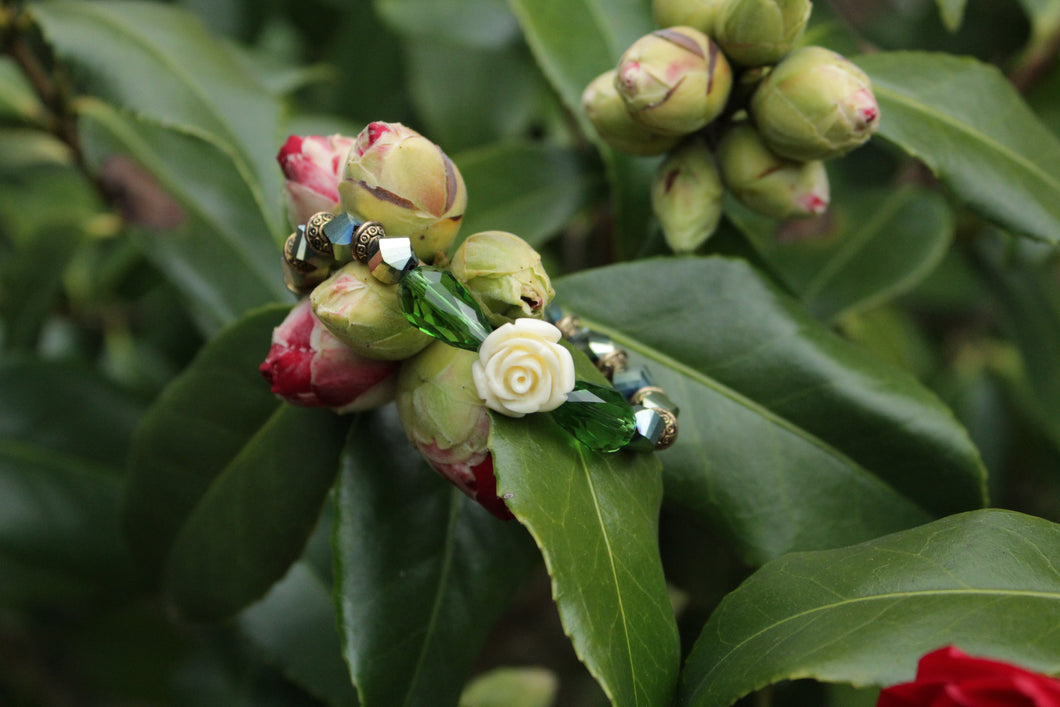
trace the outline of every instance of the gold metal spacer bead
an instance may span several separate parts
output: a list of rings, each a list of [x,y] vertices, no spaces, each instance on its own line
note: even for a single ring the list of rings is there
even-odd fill
[[[651,393],[658,393],[665,394],[665,392],[662,388],[655,386],[646,386],[641,388],[640,388],[630,397],[629,402],[633,405],[641,405],[646,396]]]
[[[623,349],[616,349],[610,353],[597,360],[596,365],[599,371],[610,381],[613,377],[615,373],[625,369],[628,363],[628,353]]]
[[[330,212],[317,212],[312,215],[305,224],[305,236],[310,248],[315,252],[329,259],[334,259],[334,254],[332,244],[324,231],[324,226],[331,221],[334,217]]]
[[[555,325],[560,331],[564,339],[570,340],[581,328],[579,319],[573,315],[566,315],[557,321]]]
[[[370,257],[369,251],[369,247],[372,240],[386,237],[386,233],[382,224],[376,221],[367,221],[360,225],[355,231],[352,238],[353,250],[353,255],[356,260],[363,263],[367,263]]]
[[[676,415],[671,411],[664,408],[652,408],[656,413],[660,415],[665,422],[665,426],[663,431],[655,446],[656,451],[665,450],[674,444],[678,436],[678,425]]]

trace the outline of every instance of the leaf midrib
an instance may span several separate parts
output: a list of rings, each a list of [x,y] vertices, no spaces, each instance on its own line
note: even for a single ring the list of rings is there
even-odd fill
[[[585,450],[579,448],[578,459],[590,491],[590,495],[607,552],[608,561],[614,584],[625,642],[626,652],[629,663],[629,674],[631,678],[634,704],[640,704],[636,678],[637,674],[629,631],[629,624],[626,614],[622,593],[622,588],[614,558],[614,552],[606,524],[604,520],[597,492],[588,465],[585,460]]]

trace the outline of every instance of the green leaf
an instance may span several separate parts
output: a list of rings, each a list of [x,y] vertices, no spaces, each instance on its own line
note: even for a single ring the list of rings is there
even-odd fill
[[[45,117],[45,110],[26,77],[13,60],[6,56],[0,58],[0,117],[6,122],[21,122],[33,124],[42,124]]]
[[[475,48],[495,48],[509,43],[517,36],[518,26],[504,0],[450,0],[441,4],[435,0],[374,0],[375,10],[394,31],[406,36],[423,37]]]
[[[960,29],[965,11],[966,0],[936,0],[940,15],[944,25],[950,32],[955,32]]]
[[[974,447],[949,410],[909,375],[839,338],[742,261],[719,258],[651,259],[577,274],[556,283],[560,301],[592,328],[610,337],[637,359],[647,362],[656,380],[680,407],[680,436],[675,446],[661,454],[668,497],[712,520],[747,561],[758,563],[796,549],[822,549],[844,545],[926,522],[930,517],[979,507],[983,502],[985,472]]]
[[[924,526],[843,549],[789,555],[767,564],[726,597],[710,618],[685,665],[679,704],[700,707],[722,707],[755,689],[785,679],[806,678],[859,685],[885,685],[913,679],[919,656],[949,643],[969,653],[1012,662],[1047,673],[1060,673],[1060,579],[1055,568],[1056,548],[1060,546],[1060,525],[1010,511],[984,510],[949,517]]]
[[[1056,32],[1060,30],[1060,0],[1019,0],[1031,23],[1031,37],[1028,48],[1031,52],[1044,50]]]
[[[335,622],[334,606],[329,587],[305,561],[295,563],[284,578],[274,586],[266,596],[241,614],[238,621],[240,627],[284,675],[332,707],[351,707],[357,704],[357,698],[341,653]]]
[[[621,154],[609,148],[599,139],[580,106],[581,93],[595,77],[615,66],[620,55],[638,38],[654,29],[649,4],[635,0],[509,0],[537,62],[586,136],[594,139],[604,161],[612,193],[616,256],[623,258],[634,255],[649,229],[652,218],[649,191],[653,161]]]
[[[111,469],[115,477],[123,466],[134,431],[144,412],[144,406],[94,372],[71,365],[25,360],[0,363],[0,438],[48,451],[95,466]]]
[[[267,303],[291,299],[283,284],[280,249],[272,237],[244,173],[227,147],[202,133],[191,132],[132,115],[123,114],[93,99],[78,103],[87,160],[102,180],[120,195],[127,219],[140,229],[142,250],[182,291],[201,327],[209,333],[234,322],[242,313]]]
[[[69,457],[33,443],[4,436],[0,444],[0,577],[0,597],[6,602],[38,603],[50,599],[67,600],[84,592],[96,592],[101,595],[121,595],[132,590],[132,569],[119,532],[117,511],[120,483],[113,473],[91,462]]]
[[[826,321],[833,321],[846,314],[875,306],[911,289],[935,268],[947,251],[954,234],[954,218],[944,198],[939,194],[925,190],[907,188],[878,193],[854,194],[833,203],[827,216],[816,222],[789,222],[781,224],[761,216],[732,200],[726,206],[727,215],[751,242],[757,252],[815,315]],[[800,228],[822,228],[804,238],[800,236]]]
[[[1055,262],[1037,266],[1015,252],[1006,253],[1005,239],[1000,233],[994,239],[981,241],[976,257],[976,263],[986,283],[1005,310],[1004,322],[1022,355],[1027,383],[1025,392],[1034,416],[1056,444],[1060,445],[1060,359],[1056,356],[1060,348],[1060,296],[1056,288]]]
[[[302,552],[320,514],[325,498],[335,479],[346,420],[328,410],[301,408],[284,404],[260,427],[218,476],[188,516],[174,542],[165,579],[165,592],[178,611],[188,619],[209,621],[225,618],[262,596],[283,575]]]
[[[347,662],[362,703],[367,706],[455,705],[484,641],[537,555],[519,525],[499,521],[428,468],[407,440],[391,407],[377,413],[360,417],[350,433],[336,497],[335,586],[340,632]]]
[[[459,707],[553,707],[558,689],[558,681],[555,675],[547,669],[527,667],[525,668],[503,668],[495,669],[478,677],[469,685],[460,698]]]
[[[123,509],[123,528],[130,548],[149,585],[158,583],[173,542],[184,523],[210,487],[280,406],[257,370],[269,349],[273,329],[285,316],[288,308],[277,305],[252,314],[207,343],[187,369],[164,390],[137,429],[130,451]]]
[[[415,106],[424,123],[420,131],[442,147],[451,155],[458,151],[527,134],[535,120],[541,120],[542,114],[553,107],[547,85],[539,75],[525,47],[520,44],[485,49],[447,43],[434,37],[418,37],[405,43],[408,61],[408,86]]]
[[[490,445],[498,481],[498,491],[520,522],[527,527],[544,555],[560,617],[578,655],[615,705],[671,705],[679,665],[680,651],[675,619],[669,600],[658,548],[658,516],[663,490],[656,456],[623,452],[606,455],[591,452],[560,430],[546,415],[534,415],[516,420],[492,414]]]
[[[215,144],[230,145],[236,165],[248,172],[247,184],[261,211],[266,214],[267,231],[282,228],[281,200],[274,197],[281,191],[281,173],[273,161],[279,141],[280,103],[255,78],[230,46],[211,34],[196,17],[178,8],[160,3],[122,2],[51,2],[33,4],[32,13],[59,57],[74,67],[81,86],[89,93],[166,125],[204,134]]]
[[[870,75],[881,110],[880,135],[924,162],[960,199],[989,219],[1020,234],[1056,243],[1060,242],[1060,140],[1045,128],[999,70],[968,58],[916,52],[883,52],[856,58],[857,63]]]
[[[539,247],[566,226],[575,213],[584,207],[590,196],[598,187],[598,180],[577,153],[569,150],[520,142],[495,144],[456,155],[454,160],[464,177],[469,193],[469,205],[461,229],[461,237],[488,230],[504,230],[517,234],[533,246]]]

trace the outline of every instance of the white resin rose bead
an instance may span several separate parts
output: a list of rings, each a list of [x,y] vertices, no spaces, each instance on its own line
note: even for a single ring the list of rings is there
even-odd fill
[[[473,363],[472,372],[477,391],[488,408],[511,417],[521,417],[529,413],[551,411],[564,403],[575,382],[574,364],[570,352],[557,342],[561,339],[561,331],[551,324],[533,318],[519,318],[496,329],[486,338],[479,349],[479,360]]]

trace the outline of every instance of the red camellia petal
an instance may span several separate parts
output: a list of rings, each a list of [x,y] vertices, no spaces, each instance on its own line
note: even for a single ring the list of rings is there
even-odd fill
[[[914,681],[885,688],[880,695],[876,707],[1060,707],[1060,680],[1004,662],[969,656],[955,647],[947,646],[922,657],[918,665],[917,675]]]

